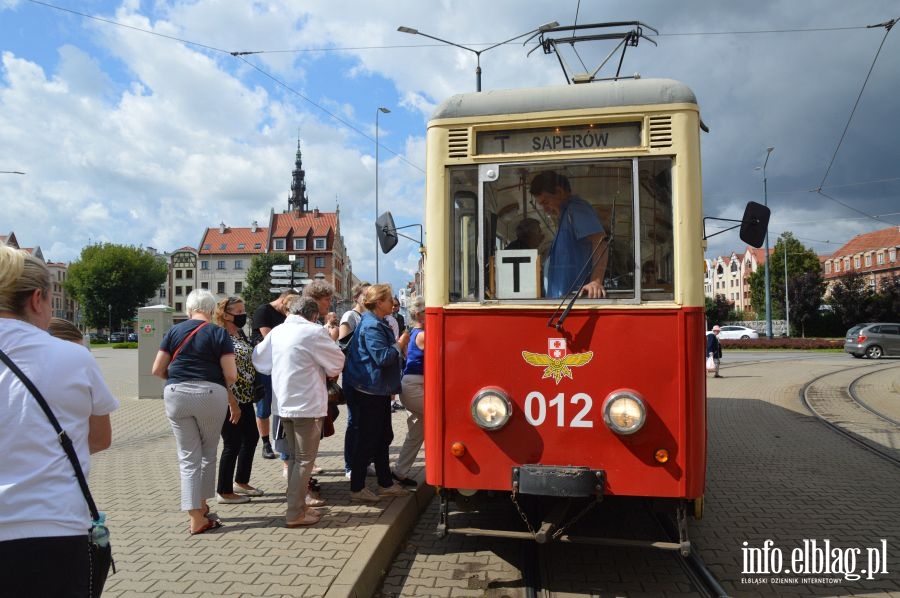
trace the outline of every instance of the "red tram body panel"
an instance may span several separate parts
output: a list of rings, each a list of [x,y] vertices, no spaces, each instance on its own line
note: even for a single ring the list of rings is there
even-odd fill
[[[703,496],[706,465],[706,387],[703,362],[705,337],[704,313],[701,308],[573,311],[566,321],[567,338],[547,325],[550,310],[455,310],[430,308],[426,312],[426,482],[442,488],[512,491],[512,469],[523,464],[582,466],[606,472],[603,494],[691,499]],[[642,428],[633,435],[617,435],[604,424],[601,407],[606,396],[618,389],[635,390],[645,401],[648,416]],[[513,401],[511,420],[501,430],[489,431],[475,425],[470,411],[473,398],[485,387],[500,387]],[[591,352],[590,360],[557,377],[544,366],[529,364],[522,353],[548,354],[554,339],[562,339],[566,356]],[[451,449],[455,442],[466,447],[463,456],[453,456]],[[669,452],[664,464],[654,458],[660,448]]]

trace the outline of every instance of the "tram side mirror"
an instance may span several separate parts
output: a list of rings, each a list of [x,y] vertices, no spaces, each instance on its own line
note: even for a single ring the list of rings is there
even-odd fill
[[[767,206],[751,201],[746,206],[741,222],[739,235],[742,241],[755,248],[760,248],[764,241],[766,234],[771,211]]]
[[[398,236],[396,227],[391,213],[388,211],[378,216],[375,223],[377,239],[383,253],[387,254],[398,244]]]

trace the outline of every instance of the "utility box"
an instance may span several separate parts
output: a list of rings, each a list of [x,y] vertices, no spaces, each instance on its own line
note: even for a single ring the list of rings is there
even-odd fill
[[[138,309],[138,367],[139,399],[161,399],[163,395],[164,380],[151,374],[152,367],[164,335],[173,325],[174,310],[167,306],[160,305],[156,306],[142,307]]]

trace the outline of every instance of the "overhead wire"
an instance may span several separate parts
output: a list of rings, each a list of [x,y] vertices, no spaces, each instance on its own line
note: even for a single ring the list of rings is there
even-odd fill
[[[320,105],[311,99],[288,85],[263,69],[243,57],[247,55],[265,53],[261,51],[231,51],[173,36],[164,34],[74,10],[62,7],[38,0],[27,0],[31,3],[73,14],[81,17],[151,35],[216,52],[229,55],[242,61],[283,88],[294,94],[331,118],[368,140],[377,143],[379,147],[387,151],[415,170],[424,173],[423,169],[409,161],[402,155],[377,141],[359,128]]]

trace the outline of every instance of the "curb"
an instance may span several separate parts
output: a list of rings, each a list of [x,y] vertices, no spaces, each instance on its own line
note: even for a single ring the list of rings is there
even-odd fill
[[[390,567],[399,548],[416,524],[421,513],[430,505],[435,494],[435,488],[420,481],[419,488],[408,496],[401,499],[395,499],[380,517],[378,523],[368,528],[366,535],[359,543],[352,555],[336,577],[338,581],[332,584],[325,594],[325,598],[371,598],[379,586]]]

